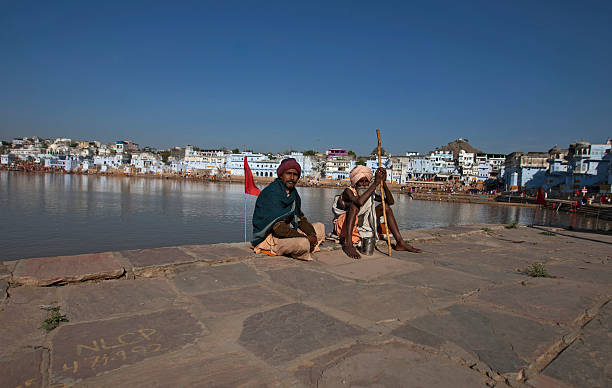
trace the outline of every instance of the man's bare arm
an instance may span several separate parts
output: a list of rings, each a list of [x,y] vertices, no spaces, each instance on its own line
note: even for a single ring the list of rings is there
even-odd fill
[[[374,181],[370,185],[366,191],[360,196],[356,196],[351,190],[347,188],[342,194],[342,198],[346,203],[350,203],[354,204],[358,207],[362,206],[374,192],[382,180],[384,175],[377,170]]]
[[[383,184],[385,195],[385,199],[386,203],[390,206],[394,204],[394,199],[392,194],[385,181]]]
[[[386,204],[390,206],[394,204],[394,199],[389,189],[385,183],[383,187],[384,187],[385,193],[385,200]],[[374,196],[374,200],[378,202],[382,202],[382,200],[381,196],[377,193],[375,193]]]

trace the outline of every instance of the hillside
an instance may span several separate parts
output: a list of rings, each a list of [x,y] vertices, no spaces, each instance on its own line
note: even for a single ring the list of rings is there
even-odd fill
[[[459,139],[453,141],[444,146],[436,148],[435,151],[450,151],[453,153],[453,157],[456,158],[461,149],[465,151],[465,152],[474,153],[478,154],[483,152],[471,146],[466,139],[459,138]]]

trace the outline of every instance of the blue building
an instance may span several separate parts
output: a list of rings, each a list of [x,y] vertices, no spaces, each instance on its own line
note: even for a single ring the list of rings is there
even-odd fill
[[[541,152],[530,152],[526,153],[518,152],[513,152],[506,157],[504,172],[504,178],[506,190],[514,191],[542,187],[546,185],[547,181],[548,159],[550,154]]]
[[[565,177],[565,184],[561,186],[562,191],[569,192],[588,186],[595,186],[606,185],[609,178],[610,159],[609,155],[612,147],[612,142],[609,138],[605,144],[593,144],[583,141],[571,143],[569,147],[567,157],[567,171]],[[599,191],[602,188],[594,188]]]
[[[392,182],[392,174],[391,174],[393,166],[390,159],[387,157],[382,157],[381,159],[381,163],[382,167],[388,170],[386,180],[388,182]],[[379,166],[378,161],[378,159],[371,159],[366,161],[366,167],[367,167],[371,169],[374,175]]]

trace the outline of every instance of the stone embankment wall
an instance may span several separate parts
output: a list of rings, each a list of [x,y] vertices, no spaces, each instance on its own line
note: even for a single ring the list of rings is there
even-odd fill
[[[374,255],[351,260],[334,244],[327,241],[312,263],[254,254],[245,243],[196,245],[22,260],[0,264],[0,387],[60,387],[243,386],[332,387],[356,385],[450,387],[582,387],[611,386],[612,274],[612,236],[547,228],[494,225],[474,225],[402,232],[404,238],[424,251],[419,254],[394,251],[390,258],[382,241]],[[52,317],[54,309],[68,321],[46,333],[40,326]]]

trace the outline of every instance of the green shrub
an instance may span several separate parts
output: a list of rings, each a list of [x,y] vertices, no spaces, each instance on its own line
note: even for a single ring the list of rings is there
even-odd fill
[[[60,307],[55,307],[49,310],[51,315],[42,322],[41,328],[42,328],[49,332],[59,326],[59,322],[69,322],[65,314],[63,315],[59,313]]]
[[[518,223],[519,222],[515,221],[510,224],[505,226],[506,229],[514,229],[518,228]]]
[[[527,267],[527,268],[522,272],[529,276],[534,277],[551,277],[546,270],[543,263],[536,262]]]

